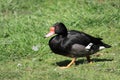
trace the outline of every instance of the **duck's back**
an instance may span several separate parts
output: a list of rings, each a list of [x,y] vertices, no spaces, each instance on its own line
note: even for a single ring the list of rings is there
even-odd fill
[[[71,44],[69,43],[74,44],[80,44],[86,46],[90,43],[92,37],[91,37],[88,35],[82,32],[77,31],[73,30],[72,30],[68,32],[67,40],[69,40],[65,42],[69,42],[67,43]]]
[[[102,38],[96,38],[90,35],[83,32],[81,32],[74,30],[72,30],[68,32],[68,37],[67,35],[68,38],[73,40],[74,43],[78,43],[83,45],[86,46],[90,43],[94,43],[95,45],[100,44],[102,44],[102,40],[101,42]]]

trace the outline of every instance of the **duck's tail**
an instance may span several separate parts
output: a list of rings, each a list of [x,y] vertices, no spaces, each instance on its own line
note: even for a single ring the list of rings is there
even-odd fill
[[[95,43],[100,44],[102,45],[99,45],[105,47],[103,48],[108,48],[112,47],[112,46],[101,41],[102,40],[104,39],[101,38],[96,38],[96,39]]]
[[[105,44],[103,44],[99,46],[99,50],[101,50],[105,48],[110,48],[112,46],[107,44],[103,43]]]
[[[109,48],[113,46],[107,44],[103,44],[103,45],[105,48]]]

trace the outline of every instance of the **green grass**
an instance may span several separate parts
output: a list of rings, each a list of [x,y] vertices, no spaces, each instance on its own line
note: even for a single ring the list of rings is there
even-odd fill
[[[120,59],[120,1],[118,0],[1,0],[0,5],[0,80],[119,80],[120,70],[120,63],[119,65]],[[64,22],[68,29],[73,29],[81,31],[83,31],[96,37],[102,37],[104,42],[109,44],[112,45],[112,48],[103,50],[98,53],[104,54],[99,57],[93,56],[92,57],[94,63],[92,64],[88,64],[86,63],[86,59],[85,57],[81,58],[78,59],[77,64],[68,69],[62,70],[59,68],[58,64],[63,63],[70,61],[72,59],[62,56],[53,54],[50,50],[48,44],[48,42],[50,38],[46,39],[45,40],[44,35],[49,31],[49,27],[53,25],[56,22]],[[33,46],[37,46],[39,50],[37,51],[32,50]]]

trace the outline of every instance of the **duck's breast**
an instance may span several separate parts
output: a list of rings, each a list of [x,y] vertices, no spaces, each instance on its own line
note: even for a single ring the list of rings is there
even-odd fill
[[[58,54],[62,55],[66,55],[67,54],[66,50],[62,44],[63,44],[63,38],[58,37],[60,36],[56,36],[52,38],[51,39],[49,42],[50,49],[55,53]]]

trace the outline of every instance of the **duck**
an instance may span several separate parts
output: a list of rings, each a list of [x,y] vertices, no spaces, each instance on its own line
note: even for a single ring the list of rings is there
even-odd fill
[[[44,38],[47,38],[53,35],[54,35],[50,40],[49,39],[49,44],[48,44],[53,53],[64,56],[72,58],[71,62],[66,66],[64,66],[60,67],[63,69],[68,68],[75,63],[76,59],[80,57],[86,57],[86,58],[88,62],[88,63],[92,63],[90,56],[105,48],[109,48],[112,46],[105,43],[101,41],[104,39],[100,38],[97,38],[90,35],[81,31],[73,30],[68,30],[65,25],[62,22],[58,22],[56,23],[51,27],[50,28],[50,32],[44,36],[46,37]],[[57,34],[55,35],[53,34]]]

